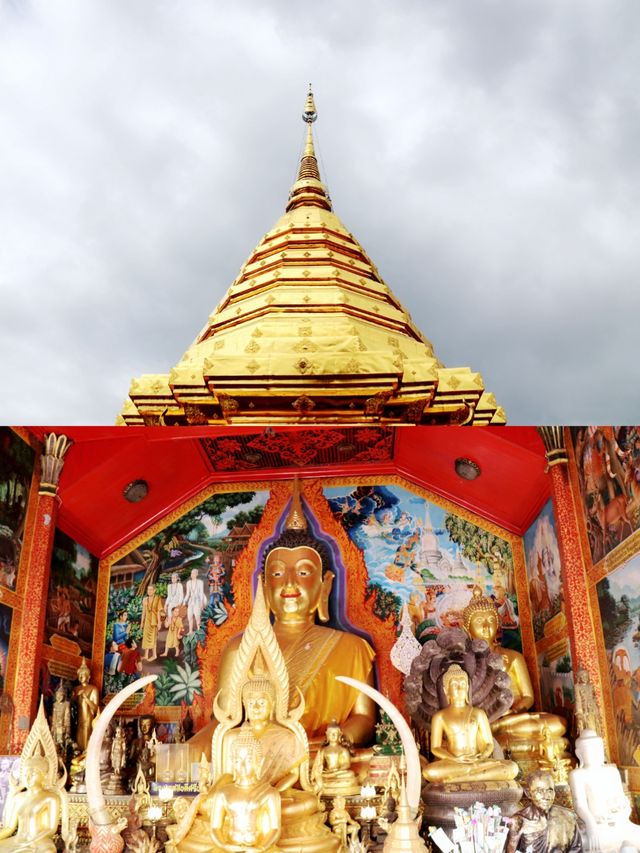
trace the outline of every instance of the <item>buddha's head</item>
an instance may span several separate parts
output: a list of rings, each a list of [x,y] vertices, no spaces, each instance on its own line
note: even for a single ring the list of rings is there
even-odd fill
[[[60,682],[55,691],[54,697],[57,702],[63,702],[66,698],[66,691],[64,686],[62,682]]]
[[[495,643],[499,625],[498,613],[491,598],[482,594],[480,587],[475,586],[470,600],[462,613],[464,629],[472,639],[483,639],[491,646]]]
[[[250,722],[265,722],[271,719],[276,701],[276,692],[273,682],[267,677],[252,678],[245,683],[242,689],[242,699],[246,719]]]
[[[575,742],[575,753],[579,761],[580,767],[587,768],[595,768],[602,767],[605,763],[604,743],[601,737],[594,731],[590,729],[584,729]]]
[[[327,547],[310,532],[302,510],[299,495],[295,486],[293,502],[282,534],[267,549],[264,561],[265,592],[267,603],[277,622],[292,625],[304,625],[314,620],[316,612],[321,621],[329,621],[328,602],[334,575],[329,569],[330,557]]]
[[[43,785],[49,766],[47,760],[44,756],[34,755],[29,757],[23,762],[22,767],[24,782],[28,789],[32,789]]]
[[[327,743],[333,746],[339,744],[341,739],[341,729],[339,724],[335,720],[327,725],[325,735]]]
[[[469,677],[465,670],[458,664],[451,664],[443,676],[442,681],[442,686],[445,694],[450,705],[458,707],[466,704],[470,704],[470,696]]]
[[[532,804],[546,814],[553,804],[555,797],[555,789],[552,772],[543,770],[536,770],[528,775],[525,785],[525,792]]]
[[[88,684],[90,677],[90,670],[84,658],[77,672],[77,676],[80,683],[83,686]]]

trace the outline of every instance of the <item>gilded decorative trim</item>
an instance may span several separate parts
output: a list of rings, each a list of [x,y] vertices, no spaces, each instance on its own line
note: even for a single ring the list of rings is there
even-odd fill
[[[526,556],[523,538],[518,537],[512,548],[514,564],[514,580],[520,620],[520,628],[523,653],[531,677],[536,707],[542,709],[540,674],[538,663],[538,655],[533,626],[533,616],[529,593],[529,585],[526,567]]]

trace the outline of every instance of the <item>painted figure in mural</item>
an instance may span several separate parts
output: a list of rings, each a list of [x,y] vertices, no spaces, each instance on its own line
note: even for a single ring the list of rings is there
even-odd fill
[[[114,675],[118,670],[118,665],[121,659],[121,654],[118,645],[115,640],[111,640],[107,645],[105,650],[104,667],[104,671],[105,675]]]
[[[581,853],[582,845],[575,814],[567,809],[554,805],[555,789],[552,773],[546,771],[535,771],[527,777],[525,793],[529,800],[529,804],[512,816],[506,847],[506,853],[515,853],[520,850],[529,853]]]
[[[136,678],[140,677],[142,669],[142,660],[141,655],[138,649],[137,644],[133,638],[129,637],[125,642],[123,650],[121,654],[121,658],[117,665],[117,671]]]
[[[472,639],[478,639],[486,641],[491,651],[500,654],[504,661],[505,669],[511,680],[513,699],[510,713],[502,717],[492,724],[492,731],[497,736],[503,734],[520,739],[528,739],[541,743],[547,737],[561,737],[566,729],[566,723],[561,717],[544,712],[534,713],[527,713],[534,700],[533,688],[525,660],[522,654],[516,650],[504,648],[497,644],[497,636],[499,625],[498,613],[492,600],[482,594],[482,590],[476,586],[473,590],[472,597],[463,612],[463,621],[464,629]]]
[[[628,651],[624,644],[620,643],[614,648],[612,656],[612,667],[614,680],[613,697],[617,713],[623,717],[625,723],[632,724],[633,720],[633,701],[631,659]]]
[[[91,673],[83,657],[81,665],[77,672],[77,676],[80,683],[73,691],[72,699],[75,703],[77,711],[77,728],[75,740],[81,752],[85,752],[90,737],[93,724],[99,710],[99,695],[97,687],[89,683]]]
[[[452,664],[443,676],[442,685],[449,704],[434,714],[431,723],[431,751],[436,759],[423,770],[423,776],[429,782],[438,784],[463,782],[508,781],[515,779],[519,771],[515,762],[491,758],[494,748],[492,732],[486,712],[470,704],[468,674],[457,664]]]
[[[156,594],[156,585],[152,583],[148,585],[146,594],[142,601],[142,612],[141,619],[143,660],[152,661],[157,658],[157,648],[158,632],[161,625],[164,614],[164,599],[160,596]]]
[[[316,791],[326,796],[333,796],[340,794],[346,796],[358,794],[360,789],[355,773],[351,769],[351,753],[349,747],[344,742],[340,727],[336,722],[332,722],[326,727],[325,744],[318,750],[313,766],[311,776]]]
[[[165,641],[165,647],[164,651],[161,655],[162,657],[167,656],[172,648],[175,652],[175,657],[179,657],[180,653],[180,643],[184,634],[184,617],[186,616],[187,608],[183,603],[173,608],[170,620],[167,620],[166,624],[168,629]]]
[[[535,573],[529,582],[529,591],[531,603],[533,610],[539,612],[551,610],[551,603],[543,563],[542,555],[539,552],[536,556]]]
[[[201,614],[207,605],[208,601],[205,591],[203,580],[198,577],[198,569],[193,569],[186,584],[186,591],[184,602],[187,606],[187,614],[189,631],[187,632],[190,634],[199,629],[201,621]]]
[[[514,629],[518,627],[519,623],[519,619],[515,611],[514,605],[508,596],[505,587],[499,583],[494,583],[494,592],[497,611],[503,628]]]
[[[176,571],[171,574],[171,581],[167,587],[167,594],[165,604],[165,610],[166,616],[165,623],[165,627],[169,629],[172,616],[173,610],[183,604],[185,596],[184,590],[182,584],[179,579],[179,575]]]
[[[68,699],[64,685],[61,681],[56,689],[55,694],[51,722],[51,729],[55,744],[60,754],[64,752],[71,738],[71,722],[70,703]]]
[[[233,766],[233,782],[223,786],[213,793],[210,825],[212,841],[225,851],[241,851],[250,850],[254,853],[263,853],[274,848],[281,831],[281,809],[279,792],[260,778],[259,770],[263,757],[259,744],[250,733],[246,733],[234,743],[232,758]]]
[[[223,602],[223,583],[225,572],[222,560],[222,556],[220,552],[214,552],[208,567],[207,578],[209,585],[209,604],[212,608]]]
[[[113,626],[113,640],[121,651],[129,635],[130,628],[127,609],[122,609],[118,614]]]
[[[575,750],[580,766],[569,773],[569,781],[575,810],[586,826],[589,850],[613,851],[619,849],[624,842],[632,844],[635,848],[640,849],[640,827],[630,821],[631,806],[623,788],[620,773],[616,765],[605,763],[604,743],[594,730],[585,729],[575,743]]]
[[[268,548],[264,560],[265,595],[274,619],[274,630],[285,659],[292,684],[300,688],[305,698],[305,712],[301,721],[310,738],[321,740],[327,725],[335,719],[351,744],[358,745],[368,743],[373,737],[376,717],[374,703],[362,693],[335,681],[335,675],[346,675],[373,684],[373,661],[375,654],[367,642],[354,634],[328,628],[316,623],[316,616],[322,623],[329,620],[329,600],[334,574],[330,569],[331,559],[326,545],[312,535],[302,509],[299,495],[295,488],[293,502],[282,533]],[[227,646],[222,656],[217,683],[224,689],[232,670],[234,658],[241,638],[236,636]]]
[[[63,633],[67,632],[70,626],[71,618],[71,604],[68,586],[60,586],[56,588],[55,607],[57,614],[57,631]]]
[[[21,773],[24,779],[24,791],[10,776],[10,789],[5,805],[2,827],[0,829],[0,850],[15,853],[54,853],[57,849],[53,839],[57,831],[61,816],[61,795],[59,791],[46,785],[46,778],[48,763],[44,756],[31,756],[24,761]]]

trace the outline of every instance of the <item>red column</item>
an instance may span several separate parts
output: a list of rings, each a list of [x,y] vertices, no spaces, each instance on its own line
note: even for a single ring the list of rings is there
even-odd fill
[[[587,572],[587,564],[584,558],[568,468],[569,463],[564,444],[563,431],[561,427],[539,429],[547,452],[548,467],[562,566],[563,598],[567,620],[574,674],[580,667],[588,672],[596,698],[604,733],[604,723],[605,719],[602,684],[595,630],[590,601]]]
[[[38,492],[36,513],[29,543],[25,543],[29,549],[27,565],[23,568],[26,572],[18,648],[18,661],[13,692],[14,710],[12,740],[12,752],[20,752],[28,734],[31,722],[35,716],[39,694],[39,671],[47,602],[51,559],[58,507],[57,488],[63,465],[63,457],[71,444],[66,437],[52,434],[46,437],[44,450],[41,460],[41,478]]]

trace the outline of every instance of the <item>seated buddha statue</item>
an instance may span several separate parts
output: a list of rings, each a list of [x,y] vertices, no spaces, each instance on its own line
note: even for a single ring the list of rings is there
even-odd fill
[[[605,762],[604,743],[594,730],[584,729],[575,742],[575,751],[580,767],[571,771],[569,781],[575,811],[584,823],[587,849],[595,851],[618,851],[624,843],[640,849],[640,826],[630,821],[631,805],[625,793],[619,769],[616,765]]]
[[[329,621],[328,603],[334,577],[329,549],[309,531],[297,488],[295,484],[293,498],[283,532],[266,550],[263,569],[266,600],[273,617],[273,628],[285,660],[291,685],[300,690],[305,701],[305,710],[301,722],[309,738],[318,745],[322,742],[326,726],[334,720],[339,724],[344,735],[352,745],[358,746],[370,743],[375,732],[376,712],[373,700],[351,687],[335,681],[335,675],[345,675],[373,685],[374,651],[366,641],[356,635],[319,624]],[[240,636],[231,640],[223,652],[218,675],[218,685],[223,691],[221,703],[226,701],[224,694],[241,640]],[[208,749],[207,740],[211,737],[212,727],[205,727],[193,740],[198,749]]]
[[[10,789],[4,809],[3,823],[0,827],[0,851],[20,851],[20,853],[55,853],[56,847],[54,840],[61,817],[61,795],[59,791],[46,785],[46,776],[49,766],[46,757],[35,755],[22,760],[21,775],[24,780],[24,790],[10,776]]]
[[[467,782],[500,782],[514,780],[518,773],[518,767],[515,762],[491,758],[494,747],[490,724],[485,711],[470,704],[468,674],[457,664],[451,664],[442,678],[442,685],[449,705],[434,713],[431,723],[431,751],[436,760],[423,769],[423,776],[429,783],[444,784]]]
[[[229,679],[225,686],[226,702],[223,708],[219,693],[214,701],[214,713],[218,722],[211,744],[213,784],[198,795],[186,809],[177,826],[170,828],[172,847],[180,853],[205,853],[211,846],[210,829],[214,808],[221,791],[230,792],[234,777],[236,746],[251,738],[265,756],[260,769],[260,785],[277,791],[280,796],[281,831],[277,848],[304,853],[333,852],[338,846],[338,842],[324,823],[324,814],[310,784],[308,741],[300,720],[304,712],[304,700],[299,697],[296,705],[291,708],[287,668],[270,622],[262,586],[259,583],[249,622],[238,647]]]
[[[548,752],[547,743],[551,740],[562,738],[566,730],[566,723],[562,717],[544,712],[527,712],[535,700],[531,681],[524,657],[520,652],[499,646],[496,641],[499,625],[499,617],[493,601],[482,593],[479,586],[473,588],[472,598],[463,611],[463,625],[465,630],[472,639],[478,639],[486,641],[491,651],[500,654],[503,659],[506,673],[510,676],[513,699],[510,711],[492,724],[491,728],[494,735],[501,745],[513,748],[514,742],[526,742],[528,752]]]
[[[318,751],[313,766],[311,775],[315,790],[320,794],[328,797],[357,795],[361,791],[355,774],[351,767],[351,753],[347,745],[343,742],[341,727],[334,721],[326,727],[326,742]]]
[[[247,850],[253,853],[267,853],[274,850],[281,831],[280,793],[260,776],[260,766],[263,760],[262,747],[248,728],[234,742],[231,752],[233,779],[217,786],[212,798],[210,816],[210,833],[213,844],[207,849],[242,853]]]

